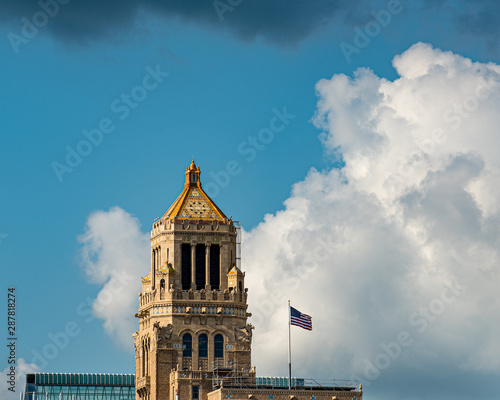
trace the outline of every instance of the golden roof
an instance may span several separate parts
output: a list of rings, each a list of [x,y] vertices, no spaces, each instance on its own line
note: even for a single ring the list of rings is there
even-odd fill
[[[228,271],[228,275],[240,274],[244,274],[243,273],[236,265],[233,265],[233,266],[229,272]]]
[[[224,214],[207,194],[203,191],[200,179],[200,168],[195,166],[194,159],[190,166],[185,170],[186,180],[183,191],[181,193],[163,216],[163,218],[170,218],[179,217],[185,219],[198,219],[209,220],[213,219],[222,220],[227,218]]]

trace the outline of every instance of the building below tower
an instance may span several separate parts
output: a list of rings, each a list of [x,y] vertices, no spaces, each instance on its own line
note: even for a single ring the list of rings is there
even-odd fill
[[[355,390],[354,382],[344,381],[319,382],[305,379],[293,378],[292,383],[293,391],[288,391],[288,378],[265,377],[258,377],[249,381],[240,375],[236,380],[228,376],[228,371],[221,368],[213,374],[212,385],[206,388],[208,400],[229,399],[260,399],[289,400],[294,397],[298,399],[343,399],[347,400],[361,399],[361,392]],[[65,373],[28,373],[26,377],[26,383],[24,391],[21,396],[21,400],[134,400],[136,391],[134,375],[118,374]],[[192,385],[203,381],[202,375],[195,373],[182,372],[177,376],[171,379],[178,384],[173,386],[177,391],[179,399],[192,399],[194,395],[201,399],[202,392],[192,389]],[[237,376],[230,371],[232,376]]]
[[[26,385],[21,399],[26,400],[134,400],[135,396],[135,376],[130,374],[103,374],[81,373],[28,373],[26,376]]]

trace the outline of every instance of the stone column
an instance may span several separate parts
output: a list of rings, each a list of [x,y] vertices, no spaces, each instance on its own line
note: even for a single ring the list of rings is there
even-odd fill
[[[206,280],[205,289],[207,291],[211,290],[210,281],[210,242],[209,242],[205,244],[206,255],[205,266],[205,271],[206,277],[205,275]]]
[[[195,243],[191,243],[191,288],[196,291],[196,245]]]
[[[155,283],[155,274],[156,270],[155,266],[156,262],[156,250],[153,249],[152,252],[152,256],[151,275],[151,288],[154,289]]]
[[[220,253],[219,262],[220,286],[220,290],[225,291],[228,287],[228,280],[227,275],[229,271],[226,265],[228,263],[227,244],[225,246],[221,243],[219,246],[220,248],[219,255]]]

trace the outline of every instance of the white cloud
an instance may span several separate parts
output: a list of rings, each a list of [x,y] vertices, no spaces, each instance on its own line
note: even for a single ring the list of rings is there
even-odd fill
[[[341,170],[310,171],[303,181],[295,184],[283,211],[267,216],[259,226],[243,235],[243,264],[250,293],[249,301],[254,325],[253,362],[259,375],[287,376],[287,299],[298,309],[313,316],[313,332],[293,328],[294,376],[340,377],[359,376],[371,398],[468,398],[482,391],[490,393],[492,378],[500,368],[500,351],[495,333],[500,329],[499,273],[500,249],[500,159],[496,154],[499,147],[500,71],[499,65],[475,63],[463,57],[419,43],[393,59],[400,78],[392,82],[378,77],[368,69],[359,69],[352,78],[340,74],[317,83],[318,103],[314,123],[324,131],[321,137],[327,152],[335,153],[346,163]],[[96,315],[105,320],[106,331],[128,347],[137,324],[132,317],[138,306],[136,296],[149,252],[148,236],[140,231],[137,221],[120,208],[92,214],[82,237],[84,266],[90,279],[103,286],[96,303],[123,272],[133,277],[103,309],[94,308]],[[473,391],[461,382],[474,381]]]
[[[26,378],[26,374],[36,372],[38,372],[38,367],[34,364],[30,364],[25,362],[24,358],[18,358],[16,363],[14,371],[15,375],[15,385],[14,387],[7,382],[12,382],[11,377],[12,376],[11,367],[13,365],[9,365],[2,371],[0,371],[0,388],[1,398],[4,400],[19,400],[20,394],[25,391]],[[15,391],[8,390],[12,387]]]
[[[331,377],[356,375],[371,386],[372,395],[384,393],[385,398],[413,398],[422,383],[415,384],[415,373],[433,375],[442,385],[463,373],[485,375],[499,371],[500,352],[494,332],[500,328],[500,303],[497,299],[500,231],[500,160],[498,156],[500,116],[500,65],[473,63],[464,57],[420,43],[393,59],[400,78],[394,81],[379,78],[369,69],[359,69],[352,78],[340,74],[317,83],[318,105],[314,123],[324,131],[321,138],[327,151],[335,153],[346,163],[341,170],[321,171],[311,170],[305,179],[295,185],[283,211],[265,217],[265,221],[245,236],[243,260],[256,328],[253,352],[259,374],[287,375],[287,340],[286,299],[300,310],[312,314],[314,329],[311,333],[293,327],[295,375]],[[400,353],[388,344],[397,341],[401,331],[404,338]],[[401,385],[392,383],[396,375]],[[464,395],[457,390],[454,399]]]
[[[118,344],[132,351],[134,346],[130,335],[137,329],[137,320],[133,317],[137,310],[138,301],[137,294],[141,289],[140,276],[147,270],[149,250],[149,235],[141,232],[139,221],[119,207],[114,207],[107,211],[96,211],[89,216],[86,225],[84,234],[79,237],[82,247],[81,252],[83,268],[91,282],[102,285],[101,289],[92,306],[94,315],[104,320],[104,327],[107,333],[116,340]]]

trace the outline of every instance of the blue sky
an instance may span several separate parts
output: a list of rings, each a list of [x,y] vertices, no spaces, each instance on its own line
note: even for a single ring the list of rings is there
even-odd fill
[[[129,226],[142,241],[155,217],[161,216],[182,189],[185,168],[193,157],[202,170],[202,182],[222,210],[241,222],[248,236],[246,268],[250,293],[260,282],[259,268],[287,273],[303,261],[299,253],[283,265],[273,262],[296,240],[304,244],[320,232],[332,239],[328,226],[356,226],[355,215],[394,242],[374,245],[361,230],[352,236],[358,253],[372,254],[370,260],[356,261],[367,269],[338,270],[333,279],[367,278],[362,297],[337,299],[355,319],[366,317],[367,324],[355,326],[365,332],[377,331],[375,344],[364,334],[351,343],[326,341],[333,358],[323,357],[323,368],[315,369],[306,362],[296,373],[310,377],[330,365],[335,376],[358,375],[365,385],[367,399],[416,398],[422,385],[439,390],[430,373],[457,399],[468,394],[458,383],[474,376],[475,393],[498,389],[486,383],[499,376],[500,367],[486,356],[498,351],[493,342],[479,349],[468,334],[461,340],[452,337],[456,329],[474,332],[481,337],[494,336],[494,326],[482,322],[472,305],[481,304],[495,316],[497,297],[470,290],[471,297],[460,297],[462,314],[444,313],[424,340],[414,336],[414,344],[376,378],[363,377],[364,360],[376,359],[379,344],[391,341],[402,327],[385,332],[376,321],[406,319],[421,304],[430,304],[436,295],[414,289],[413,305],[389,313],[391,303],[400,301],[401,287],[390,286],[395,299],[378,303],[379,292],[367,295],[381,276],[435,283],[429,271],[438,262],[448,266],[437,275],[448,283],[462,270],[449,261],[418,262],[411,257],[433,240],[443,245],[421,253],[444,256],[446,243],[457,247],[455,262],[461,264],[460,248],[471,246],[468,256],[481,249],[476,266],[496,282],[498,270],[498,192],[494,189],[499,167],[489,151],[498,141],[494,125],[498,102],[494,95],[469,106],[470,115],[460,114],[460,128],[444,128],[449,137],[474,137],[470,140],[447,141],[447,150],[427,152],[429,163],[404,183],[406,189],[396,194],[387,182],[374,186],[392,167],[390,159],[412,154],[405,144],[418,143],[409,133],[443,124],[441,115],[431,117],[435,102],[467,105],[468,93],[480,77],[494,92],[500,54],[497,44],[499,7],[494,1],[406,1],[239,2],[220,17],[212,2],[128,2],[59,2],[57,10],[30,39],[22,31],[26,21],[43,18],[40,4],[27,0],[14,3],[1,2],[4,13],[0,19],[1,89],[1,177],[0,260],[3,288],[16,287],[17,303],[18,357],[46,372],[134,373],[131,338],[128,351],[117,337],[122,326],[108,314],[91,317],[90,306],[119,266],[108,268],[103,260],[104,233],[100,228],[116,217],[117,229]],[[287,371],[255,349],[266,344],[278,328],[264,321],[254,343],[254,361],[263,375],[285,375]],[[308,303],[306,294],[314,281],[304,279],[296,301],[313,315],[336,315],[346,324],[348,315]],[[476,354],[458,362],[451,357],[452,348],[441,357],[433,355],[444,337],[459,348],[471,346]],[[51,360],[35,357],[65,329],[76,332]],[[146,262],[126,269],[137,280],[148,271],[148,251],[137,256]],[[460,198],[464,200],[440,227],[414,223],[441,218]],[[402,232],[419,231],[425,225],[428,240],[409,244]],[[262,132],[278,114],[287,122],[270,136]],[[85,133],[100,128],[112,132],[92,135],[95,144],[85,145]],[[273,290],[265,284],[255,291],[256,304]],[[416,269],[401,278],[392,268],[407,264]],[[340,201],[342,188],[331,182],[336,179],[354,188]],[[307,214],[309,220],[297,232],[290,226]],[[68,166],[68,153],[79,150],[82,155]],[[391,151],[379,148],[380,141],[396,143]],[[477,63],[477,73],[469,72],[467,58]],[[277,307],[266,319],[274,322],[282,306]],[[401,136],[383,136],[397,125]],[[298,340],[306,349],[308,337],[297,332]],[[465,176],[472,170],[466,183],[446,175]],[[381,93],[395,103],[378,104]],[[81,256],[93,246],[90,261]],[[330,203],[314,203],[321,197],[334,200]],[[103,274],[92,272],[90,266],[102,267]],[[379,226],[380,215],[393,215]],[[425,73],[412,72],[421,62]],[[338,218],[345,214],[348,225],[341,225]],[[453,79],[462,76],[460,90]],[[106,320],[119,328],[105,328]],[[405,214],[400,226],[394,220]],[[459,238],[462,224],[468,227]],[[428,46],[411,47],[421,41]],[[387,116],[385,110],[400,110]],[[468,321],[465,328],[456,321]]]

